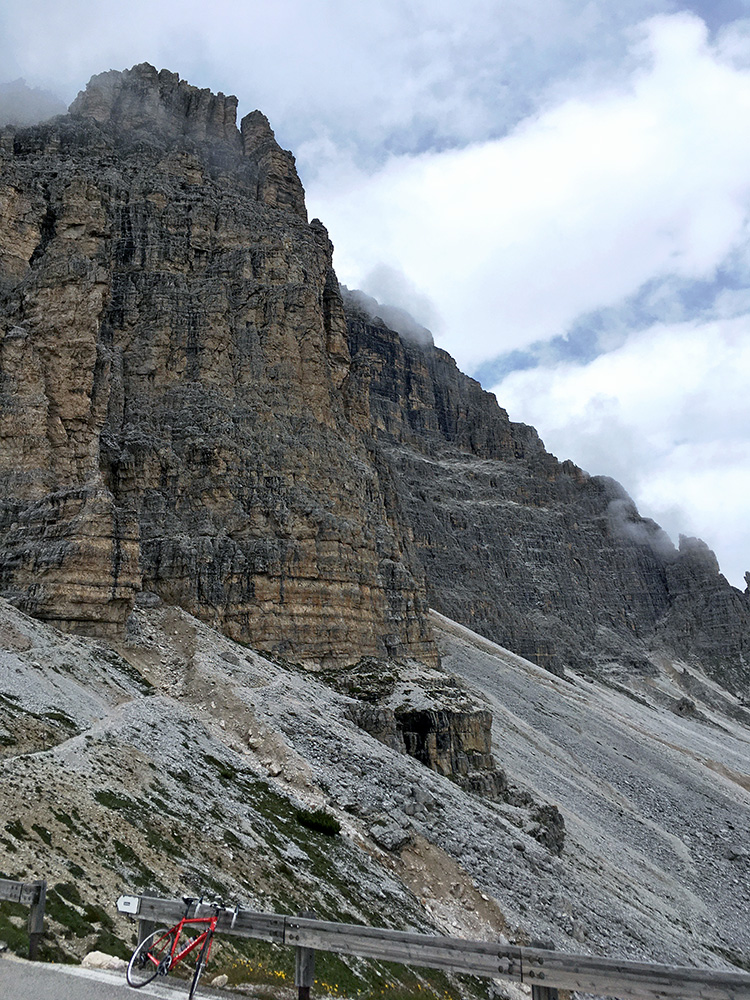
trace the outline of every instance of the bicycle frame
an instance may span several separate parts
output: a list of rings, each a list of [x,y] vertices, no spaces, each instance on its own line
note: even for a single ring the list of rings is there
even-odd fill
[[[213,937],[218,921],[218,915],[215,911],[211,917],[184,917],[171,929],[170,933],[174,933],[174,938],[170,954],[169,971],[196,948],[202,945],[205,940],[209,938],[208,948],[204,957],[204,962],[208,962],[213,941]],[[202,933],[190,940],[182,950],[177,950],[180,939],[186,927],[196,925],[205,925],[209,925]]]

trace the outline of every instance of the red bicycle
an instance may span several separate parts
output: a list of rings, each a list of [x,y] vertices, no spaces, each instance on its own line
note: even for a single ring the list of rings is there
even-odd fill
[[[132,955],[127,968],[126,979],[131,987],[140,988],[153,980],[157,975],[166,976],[179,962],[198,949],[198,955],[189,993],[189,999],[194,996],[201,975],[208,961],[219,916],[224,907],[220,901],[203,904],[202,899],[183,897],[186,907],[185,916],[173,927],[156,930],[139,943]],[[213,915],[206,917],[197,917],[201,904],[213,909]],[[187,931],[201,927],[205,929],[192,938]],[[196,904],[193,917],[188,916],[192,903]],[[239,908],[235,908],[231,927],[235,922]]]

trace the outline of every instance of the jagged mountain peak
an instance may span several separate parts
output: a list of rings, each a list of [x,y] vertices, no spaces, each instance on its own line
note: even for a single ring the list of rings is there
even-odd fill
[[[195,87],[180,78],[178,74],[165,69],[159,70],[145,62],[122,71],[110,70],[93,76],[70,106],[69,112],[73,117],[91,118],[101,123],[112,122],[123,128],[155,127],[167,133],[186,134],[202,139],[238,143],[239,135],[236,124],[237,98]]]
[[[406,309],[381,302],[359,289],[351,289],[341,284],[340,289],[348,311],[352,314],[358,313],[395,331],[407,340],[428,347],[434,347],[432,332],[416,320]]]

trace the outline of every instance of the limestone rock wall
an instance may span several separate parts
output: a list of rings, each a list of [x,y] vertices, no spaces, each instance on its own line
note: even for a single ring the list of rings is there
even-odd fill
[[[350,299],[347,304],[351,367],[349,379],[367,399],[380,450],[398,488],[398,502],[412,528],[428,582],[429,601],[435,609],[558,674],[567,666],[590,672],[654,672],[655,657],[691,657],[732,690],[750,692],[750,597],[731,587],[719,572],[714,555],[700,541],[684,539],[678,551],[658,525],[641,517],[620,484],[602,477],[593,477],[547,453],[533,428],[510,421],[493,396],[460,372],[446,353],[404,338],[369,318]]]
[[[348,662],[368,653],[435,659],[421,567],[410,551],[410,533],[388,504],[390,471],[374,457],[344,393],[350,360],[341,301],[331,266],[332,247],[322,224],[308,221],[292,155],[279,149],[266,120],[257,112],[235,127],[236,99],[193,89],[173,74],[146,65],[94,78],[66,116],[32,129],[3,131],[0,151],[0,590],[23,609],[71,628],[120,630],[137,591],[150,590],[219,626],[235,638],[304,662]]]

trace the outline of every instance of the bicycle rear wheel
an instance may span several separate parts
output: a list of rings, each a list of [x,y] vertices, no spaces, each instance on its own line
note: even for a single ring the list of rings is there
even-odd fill
[[[199,980],[207,962],[212,936],[210,930],[200,950],[200,951],[188,996],[188,1000],[192,1000],[196,992]]]
[[[160,928],[147,937],[137,946],[132,955],[127,968],[126,977],[128,984],[135,988],[140,988],[153,980],[160,972],[164,975],[168,971],[172,945],[174,938],[175,929]]]

